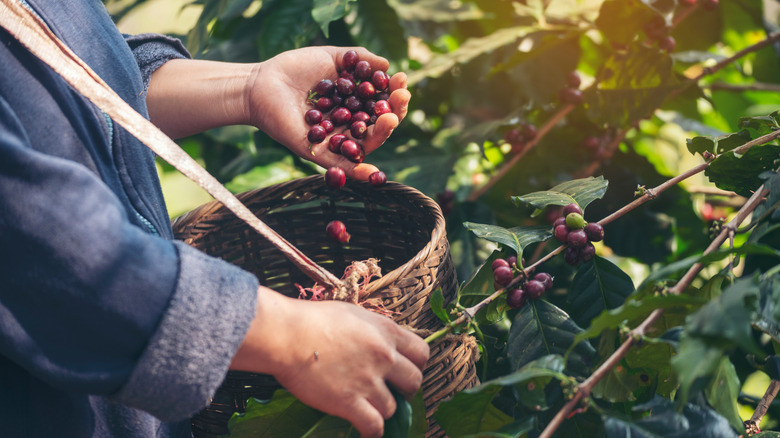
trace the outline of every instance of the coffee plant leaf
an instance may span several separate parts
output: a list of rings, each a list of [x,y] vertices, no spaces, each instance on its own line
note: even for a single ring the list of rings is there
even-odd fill
[[[642,29],[657,13],[645,4],[639,1],[631,0],[627,1],[623,0],[607,0],[602,3],[599,12],[599,14],[595,21],[597,27],[606,38],[616,43],[623,44],[628,44],[636,39],[637,29]]]
[[[473,3],[468,3],[456,4],[448,0],[417,0],[413,2],[402,2],[394,1],[388,3],[396,12],[403,21],[421,22],[448,23],[462,21],[478,20],[486,18],[486,13]]]
[[[751,434],[751,438],[780,438],[780,432],[772,431],[765,431],[752,435]]]
[[[504,426],[493,432],[482,432],[475,434],[462,435],[460,438],[515,438],[523,436],[534,429],[536,422],[535,417],[531,416],[532,417],[527,417]]]
[[[679,383],[676,399],[686,403],[692,395],[704,390],[725,354],[725,346],[697,337],[683,335],[680,341],[676,355],[671,359],[671,364]]]
[[[723,153],[745,144],[752,139],[748,131],[744,130],[739,132],[727,134],[720,136],[698,136],[686,140],[688,150],[692,154],[708,152],[714,154],[718,154]]]
[[[518,259],[522,259],[523,250],[529,245],[547,240],[552,237],[550,226],[514,227],[509,229],[494,225],[465,222],[464,227],[473,232],[476,236],[486,240],[500,244],[514,250],[517,255]]]
[[[711,378],[710,382],[704,389],[705,396],[712,408],[729,421],[732,427],[740,433],[744,433],[744,425],[739,413],[737,401],[740,394],[740,381],[737,375],[735,367],[729,359],[724,356],[719,362]]]
[[[261,400],[254,398],[249,399],[244,413],[234,413],[227,424],[230,438],[245,438],[263,436],[302,436],[326,416],[325,414],[304,404],[286,390],[276,390],[270,400]],[[295,421],[288,420],[295,417]]]
[[[501,29],[482,37],[469,38],[456,49],[448,53],[436,55],[420,69],[410,72],[408,76],[408,85],[412,86],[427,78],[438,78],[449,72],[458,65],[468,63],[480,56],[506,46],[517,43],[519,39],[537,28],[528,26],[519,26]]]
[[[755,146],[739,157],[732,151],[726,152],[715,159],[705,171],[705,176],[720,189],[734,192],[742,196],[749,197],[763,183],[759,176],[762,172],[774,170],[778,167],[778,157],[780,157],[780,146],[771,144],[760,146]]]
[[[346,420],[335,416],[326,415],[316,424],[300,437],[303,438],[328,438],[332,437],[347,438],[359,438],[360,436],[359,432]]]
[[[682,295],[670,295],[663,295],[629,298],[623,305],[611,310],[605,310],[591,321],[590,326],[575,337],[575,342],[599,336],[605,330],[619,328],[626,323],[643,319],[657,309],[670,309],[674,308],[697,309],[706,303],[706,299]]]
[[[218,19],[224,20],[228,20],[236,18],[241,16],[244,11],[247,10],[254,0],[231,0],[220,14]]]
[[[634,285],[632,279],[616,265],[603,257],[596,256],[593,260],[583,264],[578,270],[573,279],[567,295],[567,307],[570,311],[570,316],[581,326],[587,326],[596,317],[604,311],[614,309],[622,305],[628,296],[634,293]]]
[[[499,410],[491,403],[502,387],[498,386],[492,386],[482,391],[474,393],[458,392],[450,399],[441,403],[434,414],[434,418],[447,435],[454,438],[476,434],[495,431],[514,422],[513,418]]]
[[[286,0],[280,2],[276,2],[266,8],[265,4],[259,18],[263,24],[258,26],[260,30],[255,40],[258,55],[261,60],[270,58],[285,51],[303,47],[320,32],[319,27],[310,14],[312,0]],[[301,11],[308,11],[302,15]]]
[[[357,1],[355,0],[312,0],[314,1],[311,13],[313,19],[319,26],[326,38],[329,37],[329,26],[331,22],[341,19],[349,12],[350,7],[350,3]]]
[[[444,299],[443,294],[441,288],[438,288],[432,292],[430,300],[430,307],[432,312],[444,323],[450,322],[450,318],[449,315],[444,307]]]
[[[605,377],[596,384],[592,390],[592,395],[596,398],[614,403],[631,402],[636,400],[634,393],[640,386],[641,382],[639,374],[630,372],[626,367],[618,366],[610,370]]]
[[[506,352],[512,370],[516,370],[533,361],[550,354],[563,355],[572,347],[567,357],[566,366],[567,374],[578,376],[585,376],[594,363],[595,355],[595,349],[587,342],[581,342],[574,346],[576,336],[583,331],[563,310],[544,300],[538,299],[527,302],[514,317],[507,341]]]
[[[731,427],[728,421],[713,409],[689,403],[684,405],[680,413],[676,410],[674,402],[661,397],[657,397],[651,401],[633,408],[635,412],[648,412],[650,415],[643,415],[636,419],[630,419],[618,414],[604,413],[603,418],[607,438],[623,438],[629,436],[633,438],[655,438],[661,436],[673,436],[683,438],[736,438],[737,434]]]
[[[388,5],[387,0],[358,1],[355,8],[345,17],[349,30],[357,45],[364,47],[376,54],[380,54],[390,61],[392,72],[400,69],[400,62],[408,57],[408,45],[405,31],[395,10]]]
[[[780,277],[776,273],[761,277],[758,285],[759,291],[758,311],[753,316],[753,325],[760,330],[772,337],[774,341],[780,343]]]
[[[608,181],[601,177],[589,177],[567,181],[555,186],[549,190],[531,193],[521,196],[512,196],[513,202],[517,205],[524,203],[532,206],[539,210],[543,210],[547,205],[564,206],[573,203],[578,204],[583,211],[592,202],[603,197],[607,190]]]
[[[396,402],[396,411],[390,419],[385,420],[384,434],[382,438],[406,438],[410,437],[410,432],[412,428],[413,420],[413,410],[410,402],[406,400],[404,396],[396,391],[392,391]],[[424,432],[422,435],[416,435],[419,436],[424,436]]]
[[[740,117],[738,124],[739,126],[745,128],[749,128],[755,131],[760,135],[764,135],[772,132],[780,128],[780,111],[775,111],[768,115],[764,116]]]

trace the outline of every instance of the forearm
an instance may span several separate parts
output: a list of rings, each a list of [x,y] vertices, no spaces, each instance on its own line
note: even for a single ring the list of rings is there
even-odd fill
[[[256,65],[187,59],[175,59],[167,62],[153,73],[147,95],[147,105],[151,121],[170,137],[179,138],[221,126],[249,123],[249,112],[247,103],[248,87]]]

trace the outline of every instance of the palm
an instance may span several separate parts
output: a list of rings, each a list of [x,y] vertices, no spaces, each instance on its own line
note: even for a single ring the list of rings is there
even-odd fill
[[[252,114],[252,123],[301,157],[308,159],[326,168],[336,166],[343,168],[350,177],[364,180],[377,169],[373,166],[365,163],[358,165],[328,150],[326,141],[311,146],[307,138],[309,127],[304,120],[304,113],[312,107],[307,102],[310,89],[323,78],[336,79],[341,58],[348,48],[326,47],[311,47],[283,53],[261,64],[251,94],[250,102]],[[405,88],[405,75],[397,74],[391,81],[391,103],[394,113],[382,115],[373,126],[369,127],[366,137],[360,140],[367,154],[379,147],[387,138],[405,114],[410,95]],[[369,61],[373,68],[387,70],[387,61],[360,49],[354,49],[360,54],[360,58]],[[342,127],[337,129],[328,136],[345,131]]]

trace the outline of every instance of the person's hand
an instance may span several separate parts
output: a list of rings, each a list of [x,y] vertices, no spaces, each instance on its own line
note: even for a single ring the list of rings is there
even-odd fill
[[[370,53],[366,49],[355,47],[318,46],[299,49],[285,52],[257,65],[251,79],[248,99],[250,123],[257,127],[300,156],[327,168],[334,166],[344,169],[349,177],[365,181],[370,174],[377,171],[376,167],[367,163],[355,164],[339,154],[331,153],[327,147],[327,139],[311,148],[306,136],[310,127],[304,122],[304,113],[313,107],[306,102],[310,91],[320,80],[327,78],[335,81],[341,68],[343,54],[349,50],[355,50],[361,59],[369,62],[373,70],[387,70],[389,64],[387,60]],[[357,141],[368,154],[383,144],[406,114],[411,95],[406,88],[406,74],[397,72],[391,77],[389,102],[393,112],[380,116],[375,124],[369,127],[365,137]],[[342,126],[335,129],[328,137],[338,133],[345,133],[350,139],[349,129]]]
[[[385,420],[392,416],[397,407],[388,384],[411,399],[421,385],[423,370],[429,354],[428,346],[422,338],[399,326],[386,317],[373,313],[353,304],[335,301],[314,302],[288,298],[262,286],[259,291],[257,313],[244,341],[233,359],[231,369],[271,374],[288,390],[305,404],[329,414],[346,419],[365,437],[381,437]]]

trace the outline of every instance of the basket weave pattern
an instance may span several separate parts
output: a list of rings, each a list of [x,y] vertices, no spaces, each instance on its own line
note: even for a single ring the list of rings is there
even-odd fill
[[[440,328],[442,324],[429,308],[430,293],[440,286],[446,303],[454,299],[457,291],[457,282],[446,236],[445,223],[438,204],[415,189],[392,181],[379,188],[351,180],[339,191],[325,186],[322,176],[312,176],[241,194],[237,197],[270,227],[317,263],[340,278],[351,262],[377,258],[384,276],[372,280],[365,288],[369,298],[379,298],[397,323],[428,332]],[[269,242],[215,201],[202,206],[175,220],[173,226],[175,237],[213,256],[219,257],[255,274],[263,285],[291,297],[298,297],[299,291],[296,285],[311,287],[314,283]],[[476,384],[476,347],[464,339],[444,341],[432,346],[430,359],[424,374],[423,391],[428,418],[440,401],[457,391]],[[193,432],[196,437],[209,437],[227,433],[226,422],[233,412],[243,412],[248,397],[269,398],[279,386],[271,376],[231,371],[207,408],[193,419]],[[331,241],[323,230],[331,220],[341,220],[352,237],[347,244]],[[428,436],[441,436],[439,428],[432,423]]]

